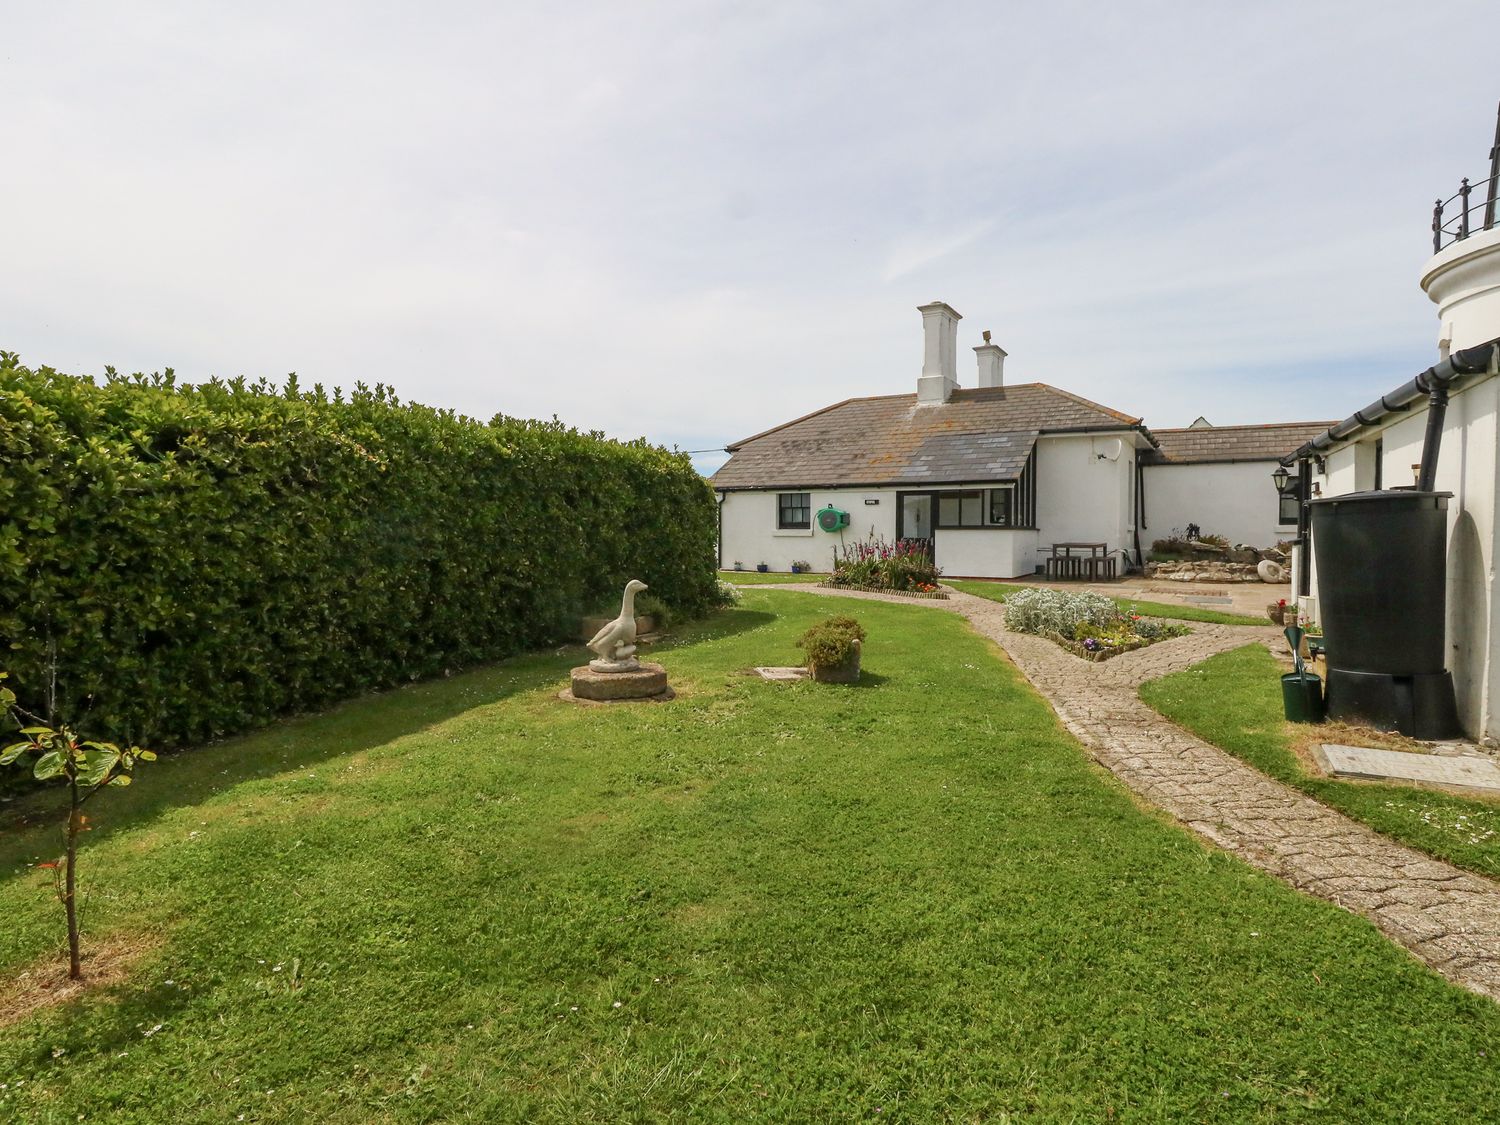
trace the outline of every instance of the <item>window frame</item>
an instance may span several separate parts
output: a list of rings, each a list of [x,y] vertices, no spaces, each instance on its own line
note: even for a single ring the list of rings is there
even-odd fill
[[[985,514],[987,526],[1010,529],[1016,527],[1017,499],[1017,488],[992,488],[987,490],[988,494]],[[1003,497],[1003,519],[996,519],[996,500]]]
[[[1286,486],[1278,491],[1278,527],[1294,527],[1299,524],[1300,514],[1300,480],[1298,474],[1293,474],[1288,477]]]
[[[776,511],[776,530],[811,530],[811,492],[784,492],[777,494]],[[787,522],[788,513],[799,512],[803,514],[800,522]],[[796,498],[800,498],[800,503],[795,502]],[[794,502],[788,503],[790,497]]]
[[[948,490],[935,493],[933,524],[934,530],[960,530],[986,527],[986,498],[984,489],[966,489],[964,490]],[[944,498],[957,501],[959,508],[959,523],[947,523],[943,521],[942,510]],[[963,505],[966,498],[978,501],[978,521],[971,523],[963,522]]]

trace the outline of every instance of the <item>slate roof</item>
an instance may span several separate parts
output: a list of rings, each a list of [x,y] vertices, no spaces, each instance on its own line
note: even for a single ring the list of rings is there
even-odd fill
[[[1142,464],[1185,464],[1248,461],[1276,461],[1335,424],[1326,421],[1253,425],[1157,429],[1152,431],[1160,447],[1141,456]]]
[[[915,394],[849,399],[728,446],[732,458],[710,478],[713,486],[723,490],[849,486],[919,483],[965,483],[1012,480],[1019,476],[1039,434],[1058,431],[1125,430],[1140,427],[1140,420],[1043,383],[1033,383],[994,388],[957,389],[947,403],[918,407]]]

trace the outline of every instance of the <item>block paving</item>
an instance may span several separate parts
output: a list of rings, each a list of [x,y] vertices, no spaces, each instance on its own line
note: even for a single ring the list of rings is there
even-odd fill
[[[1363,916],[1448,980],[1500,1002],[1500,885],[1392,841],[1257,770],[1167,721],[1138,698],[1138,686],[1249,642],[1273,644],[1280,638],[1276,628],[1189,623],[1192,633],[1098,663],[1083,661],[1042,638],[1006,630],[1002,604],[951,590],[951,600],[914,603],[962,613],[977,631],[997,643],[1095,759],[1135,792],[1210,841],[1297,888]],[[850,593],[798,584],[783,589],[914,604],[910,600],[865,593]]]

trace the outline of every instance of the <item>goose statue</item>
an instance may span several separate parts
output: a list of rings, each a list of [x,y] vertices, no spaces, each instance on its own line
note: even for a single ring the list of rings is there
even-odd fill
[[[595,671],[627,671],[639,666],[634,657],[636,650],[636,619],[634,605],[636,594],[649,588],[644,582],[633,579],[625,585],[620,615],[600,629],[587,646],[600,656],[598,660],[591,661],[590,666]]]

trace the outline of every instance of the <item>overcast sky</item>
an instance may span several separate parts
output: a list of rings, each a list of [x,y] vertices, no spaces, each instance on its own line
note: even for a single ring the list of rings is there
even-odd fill
[[[1007,380],[1049,382],[1164,426],[1342,417],[1435,360],[1436,316],[1418,287],[1433,199],[1487,173],[1500,81],[1485,60],[1500,31],[1498,3],[805,3],[180,3],[0,3],[0,222],[0,347],[75,374],[175,367],[183,377],[298,374],[305,383],[389,382],[405,397],[470,413],[547,417],[694,450],[717,446],[849,396],[911,392],[922,362],[919,304],[941,298],[960,310],[960,383],[973,385],[972,347],[986,327],[1009,352]]]

